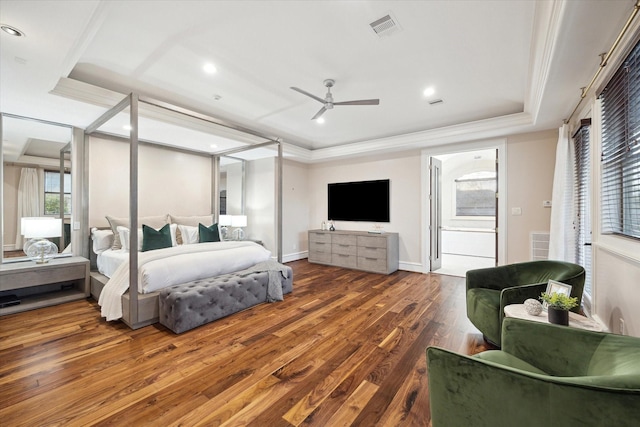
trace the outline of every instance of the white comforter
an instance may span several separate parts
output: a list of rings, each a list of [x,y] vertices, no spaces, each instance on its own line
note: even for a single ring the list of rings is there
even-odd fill
[[[253,242],[241,241],[225,241],[227,242],[204,243],[189,245],[182,245],[170,248],[142,252],[138,253],[138,293],[150,293],[166,287],[237,271],[245,269],[259,262],[265,261],[270,258],[271,253],[263,247]],[[101,308],[101,315],[109,321],[118,319],[122,317],[122,307],[121,296],[129,289],[129,262],[127,261],[118,267],[104,288],[99,298],[99,304]]]

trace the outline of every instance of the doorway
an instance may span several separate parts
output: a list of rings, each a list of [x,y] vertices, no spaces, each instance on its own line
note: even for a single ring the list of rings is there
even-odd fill
[[[501,172],[499,168],[500,151],[498,146],[484,149],[438,153],[428,153],[429,174],[428,221],[428,256],[427,260],[428,270],[436,273],[464,277],[467,270],[496,266],[499,262],[499,241],[498,226],[501,207],[498,196],[500,185]]]

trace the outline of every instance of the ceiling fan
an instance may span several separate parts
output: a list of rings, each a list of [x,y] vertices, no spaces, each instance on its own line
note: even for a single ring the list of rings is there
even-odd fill
[[[303,90],[296,87],[290,87],[294,90],[318,101],[322,103],[323,107],[313,116],[311,120],[315,120],[325,113],[328,110],[333,109],[334,106],[343,105],[379,105],[379,99],[356,100],[352,101],[334,102],[331,92],[331,87],[335,85],[335,80],[331,79],[326,79],[323,83],[327,88],[327,92],[324,99],[323,99]]]

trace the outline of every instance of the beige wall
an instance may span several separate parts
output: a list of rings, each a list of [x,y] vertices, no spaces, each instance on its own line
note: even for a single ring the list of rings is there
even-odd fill
[[[421,264],[421,208],[421,157],[418,151],[408,152],[368,158],[354,159],[310,165],[309,182],[310,211],[309,220],[311,229],[319,229],[322,221],[327,221],[327,183],[385,179],[390,179],[390,223],[378,223],[386,231],[399,233],[400,258],[401,268],[419,268]],[[376,224],[368,222],[355,222],[335,221],[336,229],[368,231]]]
[[[530,249],[530,232],[549,232],[551,209],[543,207],[543,201],[552,199],[552,188],[555,163],[555,154],[557,142],[557,130],[517,135],[507,137],[507,159],[506,163],[507,173],[507,202],[506,207],[507,223],[506,264],[531,260]],[[521,208],[522,215],[512,215],[512,208]]]
[[[199,215],[211,213],[211,162],[210,157],[176,151],[157,146],[139,145],[139,169],[138,208],[139,216],[147,216],[164,214],[185,215]],[[89,226],[108,226],[105,216],[128,217],[129,184],[129,143],[123,141],[92,137],[89,149]]]
[[[289,261],[307,257],[308,245],[308,237],[307,230],[311,228],[310,221],[309,166],[304,164],[288,160],[284,160],[283,165],[283,180],[282,189],[283,207],[282,218],[283,228],[282,232],[283,240],[283,261]]]

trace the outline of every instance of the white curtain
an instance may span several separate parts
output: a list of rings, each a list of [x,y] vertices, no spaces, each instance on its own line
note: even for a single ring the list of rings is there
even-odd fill
[[[41,216],[43,203],[41,203],[40,180],[39,174],[37,168],[24,168],[21,170],[18,193],[17,218],[16,250],[22,249],[24,242],[22,237],[21,222],[21,217],[34,217]]]
[[[573,198],[574,194],[574,186],[573,169],[575,154],[574,147],[569,136],[569,129],[567,125],[563,125],[559,130],[559,137],[557,146],[552,195],[552,203],[550,232],[549,253],[548,258],[552,260],[575,262],[575,231],[573,226],[574,208]]]

